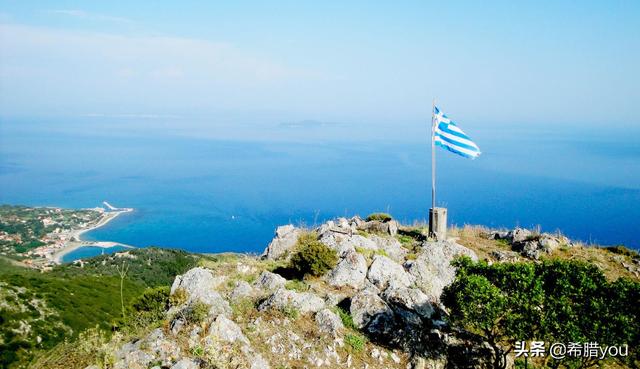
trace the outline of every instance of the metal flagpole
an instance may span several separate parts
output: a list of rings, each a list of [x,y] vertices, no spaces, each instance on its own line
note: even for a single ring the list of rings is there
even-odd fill
[[[435,201],[436,192],[435,188],[436,182],[436,169],[435,146],[435,97],[432,104],[432,123],[431,127],[432,131],[432,137],[431,135],[432,143],[431,147],[432,153],[432,209],[435,209],[436,205],[436,199]]]

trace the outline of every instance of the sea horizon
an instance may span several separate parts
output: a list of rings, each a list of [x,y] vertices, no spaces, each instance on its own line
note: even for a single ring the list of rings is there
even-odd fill
[[[375,211],[389,212],[402,223],[426,222],[430,205],[430,151],[427,127],[421,123],[407,123],[388,130],[371,128],[356,136],[367,125],[331,124],[290,125],[274,123],[258,129],[246,124],[247,138],[225,136],[232,126],[221,124],[217,135],[204,137],[180,134],[185,122],[162,121],[165,130],[148,133],[149,119],[109,119],[97,121],[88,118],[53,122],[40,119],[29,121],[3,118],[0,122],[0,188],[0,204],[86,208],[100,206],[104,199],[118,207],[130,207],[136,210],[120,216],[103,227],[87,232],[83,237],[90,241],[111,241],[139,247],[158,246],[205,253],[228,252],[259,253],[268,245],[278,224],[314,225],[338,217],[364,216]],[[640,184],[638,130],[630,129],[625,137],[599,135],[597,129],[576,130],[564,125],[522,129],[505,125],[467,124],[469,132],[480,146],[484,154],[474,162],[438,151],[437,204],[449,208],[449,225],[482,225],[490,228],[539,227],[546,232],[560,232],[579,242],[640,248],[634,232],[640,228]],[[114,134],[108,126],[127,127]]]

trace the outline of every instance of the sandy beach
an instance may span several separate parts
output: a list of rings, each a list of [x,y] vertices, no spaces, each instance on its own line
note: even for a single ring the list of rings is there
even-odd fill
[[[133,211],[133,209],[126,209],[117,211],[105,212],[100,220],[96,223],[85,228],[69,231],[69,239],[61,249],[56,252],[51,256],[51,260],[58,264],[62,263],[63,257],[73,251],[86,246],[93,246],[107,248],[118,246],[129,248],[133,248],[134,246],[119,243],[110,241],[88,241],[82,240],[81,236],[85,233],[103,226],[107,224],[121,214]]]

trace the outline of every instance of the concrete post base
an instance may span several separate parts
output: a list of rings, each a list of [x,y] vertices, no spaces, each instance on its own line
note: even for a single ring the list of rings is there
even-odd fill
[[[445,241],[447,236],[447,208],[432,208],[429,212],[429,236],[434,237],[439,241]]]

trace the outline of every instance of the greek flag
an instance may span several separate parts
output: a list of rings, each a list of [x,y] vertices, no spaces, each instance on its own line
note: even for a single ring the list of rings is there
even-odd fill
[[[467,158],[474,159],[481,154],[479,147],[451,120],[437,107],[434,107],[434,123],[435,129],[433,138],[436,145],[444,148],[452,152]]]

